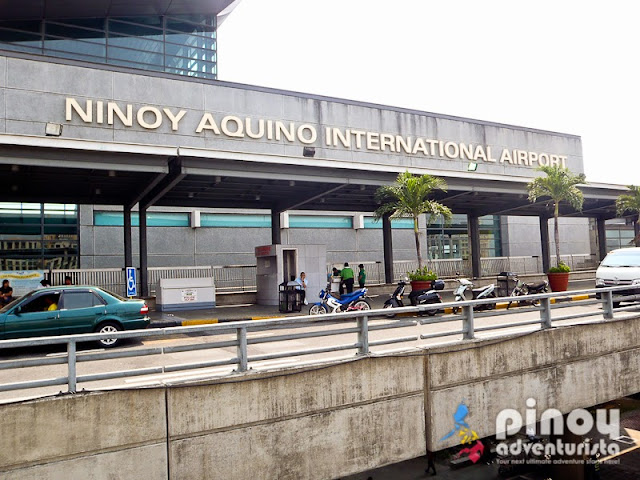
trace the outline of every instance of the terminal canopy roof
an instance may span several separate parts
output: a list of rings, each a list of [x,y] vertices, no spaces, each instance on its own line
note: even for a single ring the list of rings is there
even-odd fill
[[[392,183],[400,171],[391,169],[335,168],[313,162],[306,166],[261,161],[248,155],[244,158],[225,158],[221,151],[215,158],[207,158],[207,151],[138,145],[115,144],[61,138],[2,135],[0,139],[0,177],[2,181],[1,201],[100,204],[132,206],[139,202],[145,205],[178,206],[196,208],[239,208],[285,210],[352,211],[371,212],[378,207],[373,194],[379,186]],[[454,212],[476,215],[529,215],[552,216],[553,210],[543,199],[534,204],[528,201],[525,179],[509,177],[489,179],[468,174],[444,177],[448,184],[448,191],[436,193],[435,198],[451,208]],[[581,188],[585,197],[583,212],[576,212],[565,203],[560,210],[563,216],[615,218],[615,200],[627,187],[613,185],[589,184]],[[438,173],[413,169],[413,173]]]
[[[31,0],[11,1],[0,1],[0,18],[4,20],[27,20],[73,18],[85,18],[124,17],[154,15],[208,14],[217,15],[229,7],[233,7],[239,1],[227,0],[68,0],[62,1],[40,0]]]

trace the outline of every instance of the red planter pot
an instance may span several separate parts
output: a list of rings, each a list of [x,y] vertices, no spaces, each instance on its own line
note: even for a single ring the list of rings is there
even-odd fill
[[[568,272],[561,272],[557,273],[547,273],[550,287],[553,292],[558,292],[567,291],[570,273]]]
[[[410,282],[412,291],[428,289],[432,289],[432,281],[412,281]]]

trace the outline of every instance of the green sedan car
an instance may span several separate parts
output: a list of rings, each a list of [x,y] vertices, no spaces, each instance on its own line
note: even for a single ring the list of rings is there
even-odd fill
[[[143,300],[129,300],[99,288],[90,286],[58,286],[35,290],[5,306],[0,311],[0,339],[8,339],[89,333],[111,333],[124,330],[130,330],[147,328],[149,324],[148,307]],[[113,347],[120,341],[115,338],[99,340],[100,345],[104,347]]]

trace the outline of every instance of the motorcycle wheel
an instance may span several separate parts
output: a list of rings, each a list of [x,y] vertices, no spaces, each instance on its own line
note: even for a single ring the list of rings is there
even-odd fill
[[[459,307],[452,307],[452,310],[453,314],[458,314],[460,312],[461,308]]]
[[[355,310],[370,310],[371,308],[368,302],[364,300],[358,300],[353,306],[354,311]]]
[[[328,313],[327,308],[323,305],[317,305],[315,304],[310,307],[309,312],[310,315],[320,315]]]
[[[425,313],[429,316],[434,316],[441,310],[435,309],[431,309],[433,310],[427,310]],[[443,303],[441,302],[433,302],[436,303]]]
[[[390,303],[388,303],[383,306],[383,309],[389,309],[393,308],[393,305]],[[395,314],[391,313],[389,313],[385,315],[387,316],[385,317],[390,318],[394,318],[395,316]]]

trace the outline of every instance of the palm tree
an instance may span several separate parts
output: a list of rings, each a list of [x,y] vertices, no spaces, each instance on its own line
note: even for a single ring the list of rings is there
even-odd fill
[[[441,178],[428,175],[415,176],[409,172],[399,173],[394,185],[379,187],[376,193],[376,200],[382,204],[374,213],[374,218],[378,220],[387,214],[391,214],[391,218],[408,217],[413,219],[416,250],[419,269],[423,267],[422,260],[418,221],[418,217],[425,213],[430,214],[428,219],[429,223],[442,216],[445,221],[450,221],[452,213],[449,208],[436,201],[428,199],[430,195],[436,190],[446,191],[447,186],[445,181]]]
[[[537,170],[544,172],[547,177],[538,177],[534,179],[527,185],[529,200],[535,203],[539,197],[550,197],[549,203],[553,204],[554,208],[554,232],[556,256],[556,265],[560,264],[560,247],[558,221],[559,213],[559,206],[561,202],[565,201],[571,205],[576,211],[581,211],[584,200],[582,193],[576,185],[586,183],[585,174],[580,174],[576,175],[566,168],[557,165],[553,166],[540,166]]]
[[[624,194],[619,196],[616,201],[617,216],[622,216],[626,213],[630,213],[635,216],[634,221],[635,230],[634,235],[634,241],[636,247],[640,246],[640,234],[637,233],[637,226],[640,214],[640,186],[629,185],[628,187],[630,192],[629,194]]]

